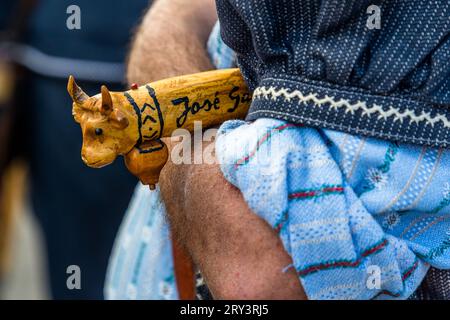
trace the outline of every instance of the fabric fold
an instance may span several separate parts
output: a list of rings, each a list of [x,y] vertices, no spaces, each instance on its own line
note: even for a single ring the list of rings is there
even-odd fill
[[[219,130],[216,145],[216,152],[226,179],[240,189],[247,203],[256,214],[267,221],[279,234],[287,251],[292,257],[294,266],[310,299],[407,299],[419,286],[430,265],[446,269],[450,268],[450,252],[443,248],[448,240],[450,210],[440,202],[448,202],[447,182],[450,177],[445,168],[450,162],[450,153],[425,149],[408,145],[400,145],[374,139],[361,138],[329,130],[318,130],[278,120],[261,118],[251,123],[233,121],[223,124]],[[426,197],[433,190],[441,190],[441,197]],[[421,193],[420,200],[414,197]],[[434,207],[443,207],[438,212]]]

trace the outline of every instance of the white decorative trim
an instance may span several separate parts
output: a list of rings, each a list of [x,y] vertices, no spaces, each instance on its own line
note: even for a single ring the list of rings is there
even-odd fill
[[[352,104],[349,100],[343,99],[336,101],[334,97],[325,96],[324,98],[318,98],[316,93],[311,93],[304,95],[301,91],[297,90],[291,91],[286,88],[282,88],[278,89],[272,86],[268,88],[264,87],[265,86],[256,88],[253,94],[254,99],[262,98],[268,100],[270,99],[275,100],[279,97],[283,97],[286,102],[291,102],[292,99],[296,98],[299,100],[299,104],[311,102],[316,106],[329,105],[329,107],[336,110],[339,108],[345,108],[345,113],[349,112],[353,114],[360,109],[363,110],[362,116],[370,116],[375,113],[378,114],[378,120],[382,119],[386,120],[393,115],[395,121],[403,122],[404,118],[409,118],[410,121],[418,124],[424,121],[426,125],[434,126],[434,124],[441,121],[446,128],[450,128],[450,121],[443,114],[437,114],[433,117],[427,112],[422,111],[421,115],[417,116],[413,110],[407,109],[402,112],[397,108],[390,106],[388,110],[384,110],[381,106],[376,104],[369,106],[363,101],[357,101],[356,103]]]

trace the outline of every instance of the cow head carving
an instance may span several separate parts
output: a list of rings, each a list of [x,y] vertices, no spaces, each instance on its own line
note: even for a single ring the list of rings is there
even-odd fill
[[[110,92],[105,85],[101,87],[101,93],[94,96],[90,97],[77,85],[73,77],[70,76],[67,88],[73,102],[72,114],[76,122],[79,123],[82,131],[83,142],[81,154],[83,160],[88,166],[98,168],[112,163],[118,155],[123,155],[128,153],[134,146],[139,138],[139,134],[137,122],[137,116],[122,93]]]

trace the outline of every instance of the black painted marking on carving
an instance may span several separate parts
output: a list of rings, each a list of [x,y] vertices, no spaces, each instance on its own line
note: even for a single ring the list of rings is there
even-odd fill
[[[143,123],[142,120],[142,112],[146,107],[150,107],[152,110],[156,110],[154,107],[147,103],[144,104],[142,109],[140,109],[136,102],[131,96],[131,95],[125,92],[124,95],[132,106],[138,118],[138,128],[139,138],[135,146],[139,151],[141,153],[149,153],[161,150],[164,146],[163,142],[160,140],[164,126],[164,122],[162,114],[159,103],[156,96],[154,89],[147,85],[146,87],[150,96],[154,102],[156,109],[158,113],[158,117],[160,121],[160,130],[158,138],[154,140],[160,145],[152,147],[148,149],[143,149],[141,146],[143,141],[142,128]],[[153,139],[159,133],[156,130],[150,137],[144,136],[146,138]],[[150,118],[150,120],[156,123],[156,121],[152,116],[147,116],[144,121],[144,122]]]
[[[143,121],[143,125],[144,124],[148,121],[146,120],[149,120],[154,123],[157,123],[157,120],[152,117],[153,116],[147,115],[146,116]]]
[[[141,108],[141,112],[144,112],[147,107],[150,107],[150,109],[155,110],[156,110],[153,106],[147,103],[144,103],[143,107]]]
[[[163,142],[159,139],[154,140],[160,144],[157,146],[152,147],[148,149],[145,149],[141,147],[137,147],[139,151],[139,153],[143,154],[148,153],[150,153],[158,151],[164,148],[164,146]]]
[[[138,118],[138,130],[139,136],[138,140],[136,144],[136,147],[138,147],[141,145],[142,141],[142,135],[141,131],[142,125],[141,113],[139,108],[135,101],[134,100],[129,94],[125,92],[124,94],[127,99],[132,106]]]
[[[143,137],[146,139],[147,139],[151,140],[155,138],[158,133],[158,131],[154,132],[153,133],[151,136],[144,135]]]
[[[251,102],[252,99],[250,94],[247,92],[243,93],[242,97],[241,94],[234,95],[234,93],[238,92],[240,89],[240,87],[236,86],[234,86],[229,93],[229,95],[228,95],[231,100],[234,101],[234,105],[233,107],[228,109],[227,112],[233,112],[238,108],[241,103],[246,103]]]
[[[161,138],[163,132],[164,126],[164,121],[160,106],[160,105],[156,96],[155,90],[151,87],[148,85],[146,85],[146,87],[150,96],[151,96],[153,100],[158,113],[158,115],[160,122],[160,133],[158,138]]]

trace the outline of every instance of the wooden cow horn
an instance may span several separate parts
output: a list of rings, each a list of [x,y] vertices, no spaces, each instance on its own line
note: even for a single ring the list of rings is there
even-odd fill
[[[105,85],[102,85],[101,88],[101,94],[102,100],[100,112],[107,115],[110,114],[113,108],[113,105],[111,95],[108,89]]]
[[[68,81],[67,89],[69,94],[74,102],[80,105],[82,105],[89,97],[76,83],[74,78],[71,74]]]

